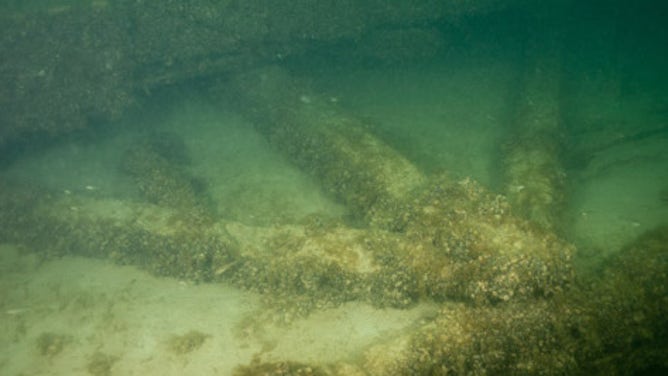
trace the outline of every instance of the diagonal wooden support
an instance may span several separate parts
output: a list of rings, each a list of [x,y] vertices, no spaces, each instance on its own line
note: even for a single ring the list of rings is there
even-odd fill
[[[453,182],[444,177],[425,178],[409,161],[372,134],[364,122],[344,112],[277,67],[270,67],[233,77],[225,87],[237,101],[240,110],[248,116],[271,143],[319,181],[324,189],[348,206],[357,217],[364,219],[369,226],[403,234],[411,245],[403,251],[406,261],[423,272],[433,295],[479,301],[507,301],[515,296],[532,297],[538,295],[549,295],[564,288],[572,278],[571,263],[573,247],[549,232],[539,229],[514,216],[504,198],[490,193],[472,181]]]
[[[453,299],[480,302],[525,299],[552,293],[563,288],[565,281],[555,277],[555,265],[534,257],[488,254],[464,255],[465,249],[455,241],[452,250],[436,247],[410,231],[405,234],[377,229],[355,229],[336,224],[278,225],[271,227],[250,227],[239,223],[222,220],[214,222],[192,222],[192,212],[151,205],[57,193],[38,192],[3,184],[0,190],[1,227],[0,236],[1,241],[23,244],[47,257],[69,254],[109,258],[119,263],[136,265],[155,274],[200,281],[226,281],[243,288],[286,297],[300,297],[308,307],[318,302],[336,305],[349,300],[364,300],[378,306],[406,307],[423,298],[438,301]],[[451,232],[467,231],[452,222]],[[468,227],[469,222],[462,220],[457,223]]]
[[[379,227],[392,226],[388,223],[383,223],[392,207],[400,202],[411,192],[424,184],[425,178],[421,172],[405,158],[372,134],[363,121],[340,110],[331,102],[314,93],[304,84],[279,67],[272,66],[233,76],[231,84],[225,83],[221,86],[224,94],[233,96],[240,111],[253,121],[256,129],[261,133],[280,151],[288,156],[296,165],[316,178],[325,191],[346,205],[356,217]]]
[[[561,48],[557,37],[552,36],[548,42],[552,48],[546,48],[544,40],[531,40],[527,53],[525,73],[522,79],[520,94],[505,145],[503,164],[504,192],[518,214],[549,231],[558,231],[563,229],[562,216],[565,207],[567,186],[566,174],[561,161],[564,133],[562,122],[560,99],[561,91]]]

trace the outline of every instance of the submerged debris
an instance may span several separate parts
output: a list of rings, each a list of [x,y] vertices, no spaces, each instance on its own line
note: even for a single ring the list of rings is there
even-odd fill
[[[172,335],[168,340],[168,344],[169,348],[172,352],[180,355],[189,353],[201,347],[210,335],[194,330],[192,330],[182,335]]]
[[[86,368],[89,374],[93,376],[108,376],[112,375],[111,370],[113,366],[119,359],[117,356],[109,355],[98,351],[91,355],[88,363]]]
[[[188,152],[183,140],[174,135],[162,132],[150,135],[146,138],[141,139],[129,147],[125,153],[121,162],[121,169],[133,179],[142,198],[151,203],[163,206],[175,208],[188,215],[188,221],[195,223],[203,223],[210,222],[214,216],[214,205],[210,202],[201,182],[189,174],[185,168],[189,160]]]

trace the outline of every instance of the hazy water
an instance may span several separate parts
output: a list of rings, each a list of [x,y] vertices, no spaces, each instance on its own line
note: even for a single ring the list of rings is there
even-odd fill
[[[454,21],[412,26],[385,41],[384,30],[340,43],[315,43],[306,53],[284,59],[281,63],[297,77],[308,79],[316,94],[329,99],[342,111],[364,119],[371,131],[427,173],[446,171],[458,178],[472,177],[494,192],[503,193],[503,148],[512,132],[514,115],[531,56],[552,55],[559,49],[560,158],[567,176],[565,220],[571,224],[564,236],[578,246],[581,259],[597,262],[643,232],[668,221],[668,12],[663,2],[593,1],[575,4],[516,9],[458,18]],[[45,186],[56,191],[133,201],[141,199],[132,181],[117,167],[127,146],[153,132],[169,132],[183,141],[189,154],[188,172],[202,181],[220,218],[263,227],[278,223],[297,223],[312,214],[345,219],[346,209],[330,197],[311,176],[293,166],[285,156],[260,135],[233,105],[213,99],[200,81],[157,89],[117,121],[96,121],[90,129],[19,151],[4,167],[2,179],[15,179]],[[7,9],[19,12],[44,6],[36,2],[6,2]],[[88,5],[85,1],[60,2],[64,4]],[[175,301],[165,298],[169,304],[180,304],[181,294]],[[378,43],[387,43],[387,49],[376,49]],[[141,299],[150,292],[135,292]],[[146,338],[147,348],[155,344]]]

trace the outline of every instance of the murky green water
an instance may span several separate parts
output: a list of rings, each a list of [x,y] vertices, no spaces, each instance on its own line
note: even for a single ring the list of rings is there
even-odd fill
[[[280,9],[254,2],[204,1],[166,2],[161,6],[139,2],[4,2],[7,26],[27,28],[25,33],[8,33],[0,46],[8,55],[2,68],[3,92],[2,171],[2,233],[2,327],[0,373],[27,374],[131,374],[150,368],[169,374],[231,374],[236,366],[256,364],[235,374],[283,370],[329,374],[439,373],[447,369],[465,374],[562,373],[631,369],[633,374],[667,369],[665,308],[666,262],[664,239],[668,210],[668,8],[660,2],[595,1],[505,5],[490,0],[450,6],[428,2],[335,5],[308,1]],[[573,246],[572,260],[543,255],[543,247],[564,249]],[[471,343],[440,349],[442,339],[467,338]],[[561,284],[562,265],[573,266],[574,279]],[[68,32],[44,32],[40,24],[67,25]],[[274,67],[290,78],[272,88]],[[468,359],[478,345],[480,362],[451,360],[459,356]],[[499,327],[498,342],[478,334]],[[646,268],[648,281],[626,277]],[[652,263],[645,266],[628,252],[645,255]],[[455,188],[442,188],[442,173]],[[469,181],[479,182],[483,195],[470,186]],[[383,356],[397,350],[396,361]],[[649,369],[636,363],[645,356]],[[570,347],[586,347],[579,355]]]

